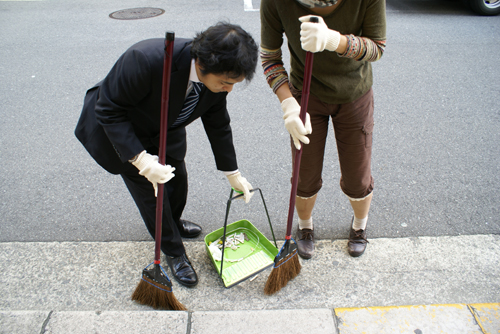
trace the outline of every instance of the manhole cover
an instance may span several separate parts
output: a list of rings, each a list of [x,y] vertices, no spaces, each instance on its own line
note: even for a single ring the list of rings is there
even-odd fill
[[[127,20],[142,19],[149,18],[161,15],[165,12],[163,9],[157,8],[150,8],[144,7],[146,8],[135,8],[120,10],[109,14],[109,17],[114,18],[112,19]]]

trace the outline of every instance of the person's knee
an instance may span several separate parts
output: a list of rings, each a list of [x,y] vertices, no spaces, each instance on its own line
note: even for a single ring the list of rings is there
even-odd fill
[[[374,182],[373,177],[370,176],[369,178],[353,180],[347,180],[341,177],[340,185],[342,190],[346,196],[353,200],[362,200],[372,193],[374,188]]]
[[[307,179],[299,178],[299,182],[297,188],[297,196],[304,198],[308,198],[312,197],[318,193],[322,187],[322,178],[320,177],[318,178],[309,178]]]

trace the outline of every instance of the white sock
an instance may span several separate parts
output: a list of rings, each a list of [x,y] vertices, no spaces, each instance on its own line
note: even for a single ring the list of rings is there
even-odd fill
[[[299,222],[299,229],[313,229],[312,217],[311,217],[307,220],[303,220],[299,218],[298,220]]]
[[[354,215],[353,225],[352,223],[352,228],[357,231],[358,230],[365,230],[366,228],[368,216],[362,219],[360,219],[355,216]]]

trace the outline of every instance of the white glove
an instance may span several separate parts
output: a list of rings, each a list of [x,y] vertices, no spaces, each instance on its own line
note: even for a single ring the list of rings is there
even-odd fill
[[[337,31],[329,29],[321,16],[317,16],[319,23],[308,22],[313,15],[309,15],[298,18],[303,23],[301,24],[300,39],[302,48],[306,51],[313,52],[320,52],[326,49],[330,51],[336,51],[340,42],[340,33]]]
[[[292,138],[295,146],[299,151],[301,147],[300,141],[307,145],[309,143],[309,139],[306,135],[312,133],[312,130],[309,113],[306,113],[306,117],[305,124],[301,122],[300,115],[300,106],[295,98],[291,97],[282,101],[281,106],[284,113],[283,118],[285,121],[285,126]]]
[[[248,203],[253,195],[254,194],[249,191],[253,189],[251,185],[246,179],[247,178],[242,177],[240,172],[238,172],[233,174],[227,175],[226,176],[228,179],[230,184],[236,191],[244,194],[244,197],[245,203]]]
[[[139,154],[135,160],[131,162],[138,170],[139,168],[139,174],[145,176],[152,184],[154,188],[155,192],[155,196],[157,196],[158,183],[162,184],[167,182],[174,177],[173,171],[175,171],[175,168],[168,165],[163,165],[158,162],[159,159],[158,156],[149,154],[144,150]]]

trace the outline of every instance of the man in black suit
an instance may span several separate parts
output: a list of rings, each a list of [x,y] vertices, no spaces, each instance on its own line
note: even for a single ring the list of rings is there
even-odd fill
[[[186,203],[188,186],[185,162],[186,146],[186,136],[185,127],[196,119],[201,118],[215,158],[217,169],[223,171],[234,189],[243,193],[246,203],[250,200],[252,187],[238,170],[229,117],[226,105],[226,97],[236,83],[252,79],[258,59],[258,48],[252,37],[239,26],[221,22],[196,35],[194,39],[175,39],[173,57],[169,101],[166,165],[158,163],[164,45],[164,39],[151,39],[142,41],[132,46],[120,57],[104,80],[88,90],[75,134],[98,164],[111,173],[121,175],[138,208],[151,236],[155,236],[156,191],[158,183],[165,183],[161,248],[176,280],[189,288],[197,284],[198,278],[186,254],[181,237],[197,237],[201,232],[201,226],[180,218]]]

